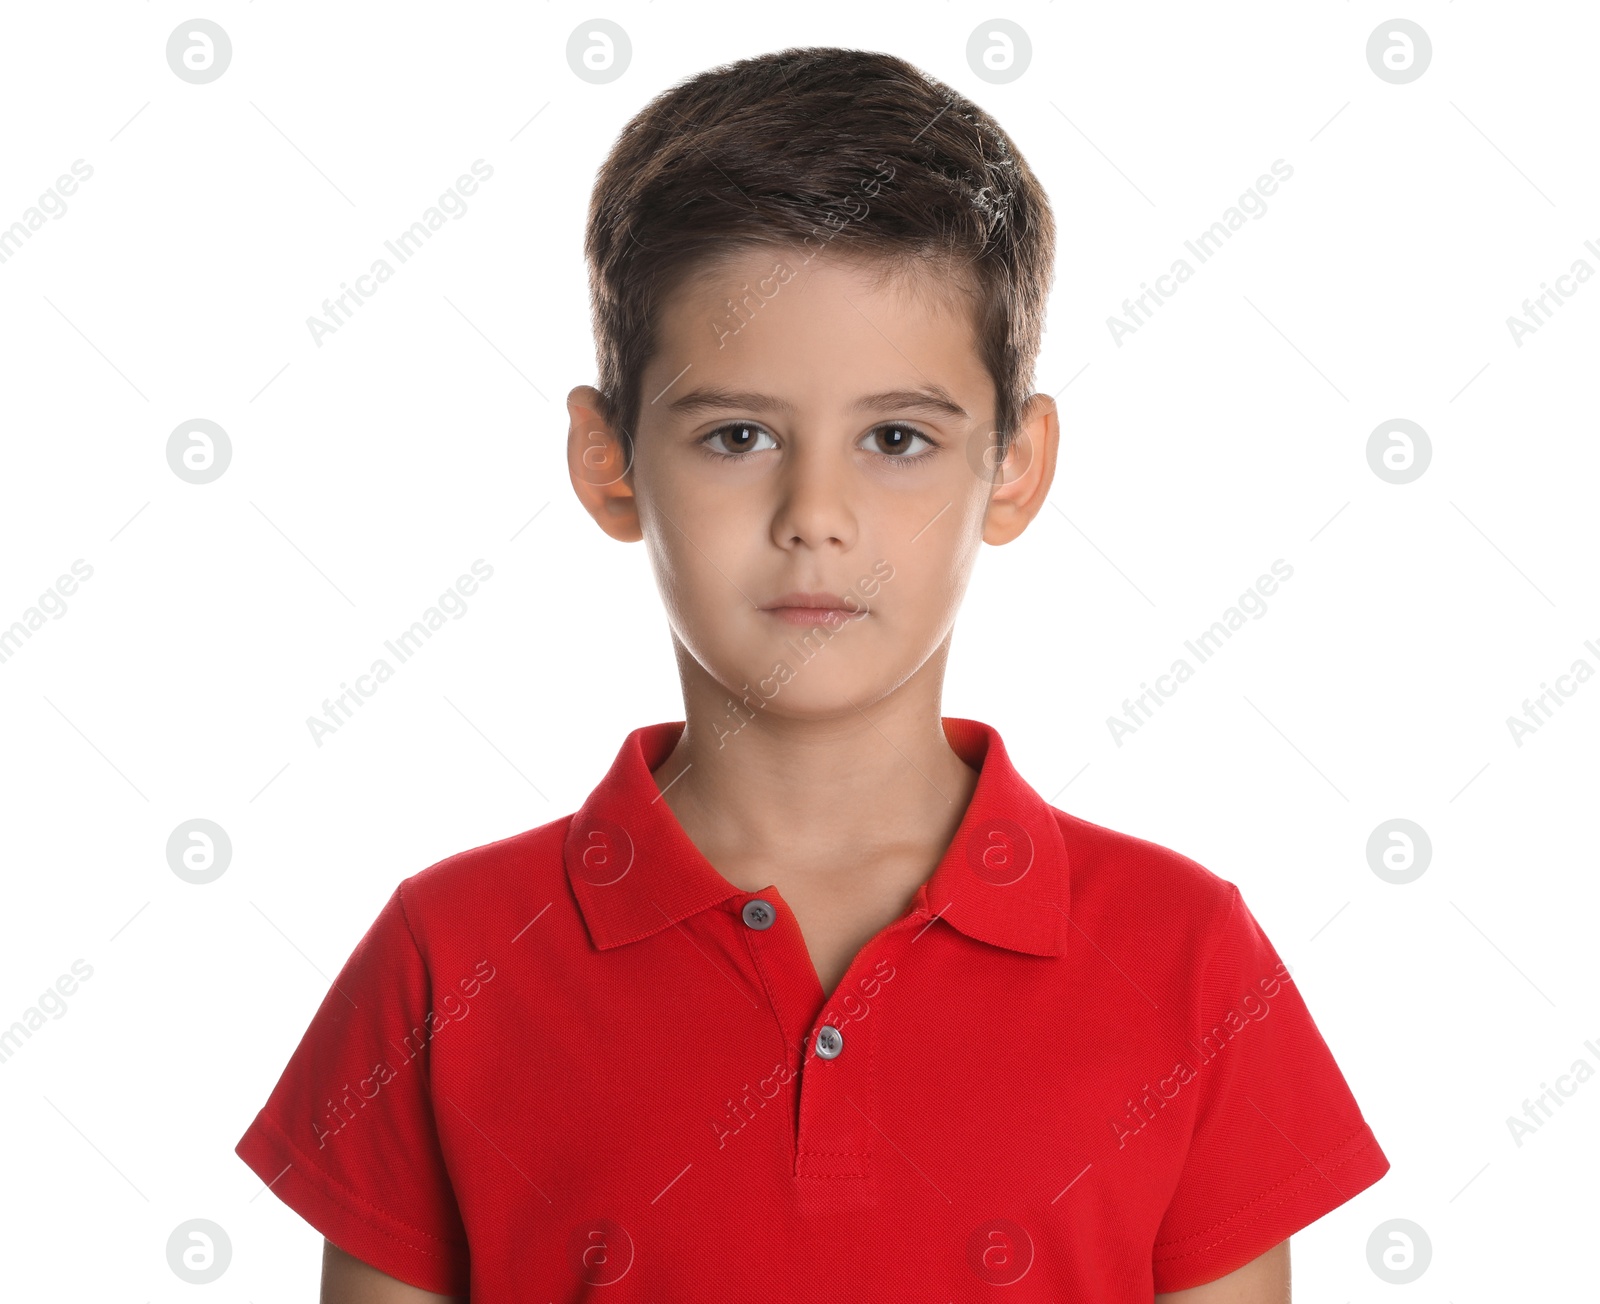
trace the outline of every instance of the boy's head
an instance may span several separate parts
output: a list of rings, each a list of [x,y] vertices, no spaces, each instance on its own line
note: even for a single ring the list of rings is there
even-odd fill
[[[774,675],[777,651],[809,633],[769,610],[792,591],[827,592],[850,609],[810,639],[817,647],[839,633],[854,649],[797,678],[785,699],[803,713],[885,688],[861,677],[867,662],[900,683],[945,645],[980,539],[1001,544],[1018,535],[1043,503],[1053,470],[1057,431],[1052,400],[1030,392],[1053,265],[1054,223],[1042,188],[1003,130],[976,105],[894,56],[840,49],[792,49],[713,69],[660,94],[626,126],[595,182],[586,241],[600,370],[599,385],[570,393],[569,470],[584,506],[614,538],[647,540],[687,673],[695,663],[728,690]]]

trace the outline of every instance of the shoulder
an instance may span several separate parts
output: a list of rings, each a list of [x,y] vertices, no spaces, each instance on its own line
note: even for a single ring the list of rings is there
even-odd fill
[[[1066,850],[1070,916],[1083,927],[1115,927],[1115,920],[1163,941],[1195,943],[1218,936],[1234,913],[1239,894],[1235,884],[1182,852],[1132,834],[1102,826],[1052,807]]]
[[[563,847],[572,812],[544,824],[504,838],[456,852],[401,880],[394,892],[406,922],[422,947],[447,935],[475,932],[491,922],[529,916],[570,891],[563,858]]]

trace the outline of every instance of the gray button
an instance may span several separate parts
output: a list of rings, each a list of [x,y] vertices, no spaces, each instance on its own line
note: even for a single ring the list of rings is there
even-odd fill
[[[763,930],[771,926],[776,917],[776,912],[768,902],[759,898],[753,898],[744,905],[742,912],[743,921],[751,928]]]
[[[842,1052],[842,1035],[840,1031],[831,1025],[824,1025],[819,1031],[816,1038],[816,1052],[819,1057],[826,1059],[836,1058]]]

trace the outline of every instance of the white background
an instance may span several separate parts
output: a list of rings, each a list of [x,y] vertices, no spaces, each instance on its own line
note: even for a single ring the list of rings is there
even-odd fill
[[[681,718],[664,619],[642,550],[610,542],[578,507],[564,467],[565,391],[595,378],[580,237],[592,176],[623,123],[660,89],[713,64],[790,45],[850,45],[904,56],[993,111],[1045,183],[1060,225],[1057,275],[1037,387],[1060,396],[1064,445],[1050,502],[1023,539],[984,553],[958,625],[943,711],[993,722],[1023,774],[1063,810],[1174,847],[1234,882],[1280,949],[1394,1167],[1379,1183],[1293,1239],[1296,1301],[1592,1298],[1600,1081],[1586,1083],[1520,1148],[1505,1121],[1580,1058],[1600,1069],[1593,838],[1600,682],[1591,680],[1519,748],[1505,722],[1597,642],[1594,378],[1600,284],[1590,281],[1519,347],[1505,321],[1600,238],[1593,8],[1449,3],[1095,7],[1064,3],[687,7],[664,2],[612,6],[8,5],[0,54],[0,227],[17,220],[80,157],[94,176],[0,268],[0,627],[11,624],[79,557],[94,574],[0,669],[0,792],[5,818],[0,1028],[82,958],[94,974],[0,1069],[5,1152],[3,1295],[18,1298],[192,1300],[165,1260],[172,1228],[200,1216],[226,1228],[234,1259],[207,1299],[312,1298],[321,1240],[232,1154],[337,970],[398,880],[445,856],[575,810],[637,724]],[[478,557],[495,572],[454,620],[319,749],[305,724]],[[1120,747],[1105,723],[1279,557],[1295,568],[1268,606]],[[1254,219],[1119,348],[1105,322],[1280,157],[1295,171]],[[320,349],[305,322],[480,157],[494,177]],[[207,86],[180,81],[164,59],[169,32],[198,13],[229,31],[232,65]],[[1390,85],[1367,66],[1367,36],[1397,11],[1428,30],[1433,62],[1415,82]],[[593,86],[568,70],[568,34],[596,15],[624,25],[634,50],[622,78]],[[167,868],[168,834],[196,816],[220,823],[234,844],[227,873],[195,887]],[[227,473],[197,487],[168,470],[167,436],[194,416],[219,422],[233,445]],[[1034,49],[1025,75],[993,86],[967,66],[968,36],[996,15],[1023,25]],[[1395,816],[1427,829],[1434,856],[1421,878],[1396,887],[1368,867],[1368,834]],[[1368,434],[1395,416],[1425,427],[1433,461],[1411,484],[1388,484],[1367,466]],[[1424,1228],[1433,1262],[1412,1285],[1387,1285],[1368,1266],[1368,1237],[1392,1217]]]

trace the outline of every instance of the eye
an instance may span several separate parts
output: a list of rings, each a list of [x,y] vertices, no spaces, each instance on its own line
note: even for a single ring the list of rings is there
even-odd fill
[[[931,455],[938,446],[934,441],[913,427],[896,423],[876,427],[863,438],[878,441],[879,447],[869,450],[882,453],[892,462],[918,462]],[[919,441],[927,447],[915,452],[909,452],[915,441]]]
[[[698,441],[703,452],[714,459],[723,460],[735,460],[752,451],[758,451],[757,439],[764,438],[772,442],[772,436],[761,427],[753,423],[740,421],[727,424],[710,432]],[[775,447],[775,441],[770,443],[766,447]]]

